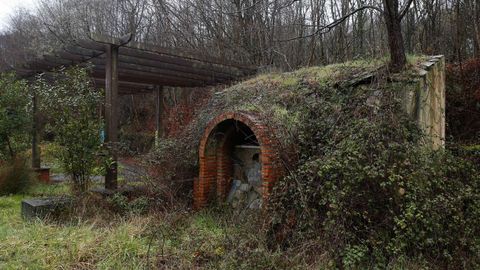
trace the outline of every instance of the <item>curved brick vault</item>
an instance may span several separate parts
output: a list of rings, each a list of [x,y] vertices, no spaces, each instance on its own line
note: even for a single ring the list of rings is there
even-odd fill
[[[210,202],[214,200],[224,200],[228,194],[233,176],[233,162],[231,158],[231,152],[234,146],[233,138],[235,131],[235,125],[239,123],[244,125],[249,128],[256,138],[260,147],[261,176],[263,183],[262,188],[264,201],[267,197],[276,181],[283,173],[283,166],[281,166],[278,144],[274,136],[274,131],[252,114],[241,112],[228,112],[220,115],[213,119],[208,125],[201,139],[199,149],[199,166],[200,168],[199,177],[194,184],[194,207],[197,209],[204,207]]]

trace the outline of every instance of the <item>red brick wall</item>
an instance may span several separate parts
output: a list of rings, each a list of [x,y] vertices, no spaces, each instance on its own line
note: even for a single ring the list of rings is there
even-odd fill
[[[197,209],[204,207],[211,201],[215,199],[224,200],[229,191],[233,172],[232,163],[229,157],[228,149],[231,145],[229,130],[221,139],[214,138],[214,131],[217,125],[227,120],[236,120],[248,126],[254,133],[259,143],[260,147],[262,171],[261,172],[263,183],[263,196],[264,200],[269,196],[274,184],[282,175],[284,171],[278,150],[279,145],[274,136],[275,132],[252,114],[240,112],[227,112],[218,116],[208,124],[200,143],[199,152],[200,169],[199,176],[194,185],[194,207]]]
[[[179,136],[184,129],[195,117],[195,113],[205,105],[211,97],[211,93],[215,90],[211,88],[166,88],[164,91],[163,105],[164,110],[162,113],[162,123],[164,127],[165,137],[172,137]]]

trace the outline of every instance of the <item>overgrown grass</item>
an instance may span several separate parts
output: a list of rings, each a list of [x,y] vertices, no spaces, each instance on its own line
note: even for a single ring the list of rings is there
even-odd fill
[[[182,208],[145,215],[134,214],[124,215],[104,215],[104,209],[98,209],[98,214],[87,218],[79,215],[76,220],[64,224],[39,220],[32,222],[26,222],[21,218],[20,207],[23,198],[35,196],[56,196],[65,194],[70,189],[66,183],[59,185],[38,185],[27,195],[0,196],[0,269],[153,269],[163,267],[169,269],[278,269],[293,268],[302,269],[303,264],[296,260],[290,259],[278,251],[271,251],[267,248],[264,234],[259,232],[261,223],[258,214],[237,214],[222,208],[197,212],[190,212]]]
[[[117,218],[104,226],[105,221],[98,217],[85,220],[80,220],[70,225],[60,225],[44,221],[26,222],[21,218],[20,211],[21,200],[32,195],[61,195],[69,188],[65,185],[43,186],[36,187],[31,195],[20,195],[0,197],[0,269],[120,269],[141,269],[146,268],[147,264],[146,256],[148,251],[147,238],[144,234],[150,221],[149,217],[137,216],[121,219]]]
[[[167,222],[160,223],[153,229],[155,233],[155,244],[158,248],[157,267],[169,269],[304,269],[308,266],[300,260],[290,256],[288,252],[283,252],[279,250],[270,250],[267,246],[266,235],[261,228],[260,213],[237,213],[224,208],[216,209],[206,209],[200,212],[189,214],[179,212],[166,218]]]
[[[224,208],[207,209],[200,212],[190,212],[186,207],[144,215],[135,214],[119,215],[108,214],[98,205],[91,206],[98,215],[83,217],[80,213],[73,220],[63,224],[39,220],[32,222],[26,222],[21,217],[20,208],[22,199],[29,197],[62,195],[68,193],[69,189],[68,183],[57,185],[39,185],[33,188],[28,195],[0,196],[0,269],[154,269],[158,268],[177,269],[303,269],[305,265],[301,260],[289,258],[284,252],[268,250],[266,237],[261,228],[262,223],[260,214],[244,213],[236,213]]]
[[[0,197],[0,269],[250,269],[332,269],[334,264],[317,240],[306,241],[301,248],[271,249],[268,244],[272,237],[266,233],[264,219],[261,212],[247,212],[239,213],[224,207],[216,207],[193,213],[184,207],[180,207],[146,215],[133,214],[123,215],[105,215],[105,209],[97,209],[97,215],[90,217],[76,216],[77,220],[63,224],[45,221],[25,222],[20,215],[20,204],[22,199],[31,196],[55,196],[64,194],[70,189],[67,184],[60,185],[37,185],[29,195],[16,195]],[[392,263],[391,269],[421,269],[423,265],[403,260]]]

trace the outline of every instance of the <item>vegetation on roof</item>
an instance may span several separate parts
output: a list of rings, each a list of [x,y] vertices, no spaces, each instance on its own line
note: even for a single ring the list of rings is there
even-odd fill
[[[299,248],[311,240],[332,259],[332,267],[387,267],[393,258],[405,258],[413,254],[428,265],[440,264],[446,268],[466,261],[469,267],[475,267],[480,263],[478,239],[479,232],[480,195],[472,191],[480,189],[479,165],[465,160],[449,150],[434,150],[424,143],[425,137],[414,121],[404,112],[398,93],[409,88],[415,90],[418,73],[415,64],[400,74],[389,75],[381,61],[366,62],[359,61],[338,65],[308,68],[288,73],[264,74],[215,93],[209,104],[203,108],[182,136],[168,140],[153,153],[157,164],[167,170],[172,180],[176,179],[175,172],[192,172],[192,178],[197,174],[198,142],[208,122],[224,111],[245,111],[259,116],[268,126],[275,127],[275,136],[281,141],[281,152],[289,151],[289,159],[284,161],[289,173],[276,184],[270,200],[268,240],[281,249]]]
[[[184,131],[181,136],[165,140],[155,154],[158,159],[172,160],[167,149],[179,145],[184,145],[182,153],[184,157],[180,163],[186,171],[194,172],[197,165],[197,144],[208,122],[216,116],[227,111],[243,111],[258,115],[262,119],[270,126],[279,129],[277,135],[282,144],[292,144],[304,116],[306,106],[315,102],[314,96],[318,96],[323,91],[334,91],[336,96],[345,98],[357,92],[366,95],[372,94],[377,90],[401,89],[417,86],[411,83],[418,78],[416,66],[425,60],[425,56],[409,56],[409,68],[401,73],[388,74],[387,59],[361,60],[319,67],[307,67],[292,72],[280,73],[275,72],[260,74],[252,78],[224,89],[213,89],[214,92],[210,101],[196,113],[195,119]]]

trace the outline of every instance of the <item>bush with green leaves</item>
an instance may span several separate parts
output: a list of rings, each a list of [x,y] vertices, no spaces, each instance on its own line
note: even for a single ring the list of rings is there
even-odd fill
[[[0,160],[13,159],[18,153],[27,150],[30,136],[31,120],[32,120],[30,106],[31,97],[26,84],[24,81],[16,79],[14,73],[4,73],[0,75]]]
[[[41,109],[47,116],[49,120],[46,128],[53,134],[55,142],[60,146],[56,156],[60,161],[65,172],[71,175],[73,182],[74,191],[78,191],[82,192],[88,190],[90,183],[90,177],[99,161],[99,152],[101,148],[100,132],[103,127],[103,122],[99,116],[99,109],[103,99],[103,92],[94,88],[87,69],[76,67],[61,70],[54,75],[54,78],[47,79],[43,76],[38,76],[35,86],[35,90],[40,97],[40,103]]]
[[[368,267],[375,265],[384,268],[396,258],[416,258],[445,267],[475,268],[479,266],[480,259],[480,177],[478,166],[454,155],[447,150],[434,151],[425,143],[422,133],[417,127],[402,111],[400,101],[395,97],[402,84],[390,83],[377,90],[378,103],[368,102],[372,97],[366,87],[336,87],[329,85],[319,88],[305,106],[299,129],[299,147],[300,159],[296,168],[277,184],[270,202],[274,235],[288,235],[288,237],[277,237],[277,243],[286,246],[299,245],[307,239],[319,239],[330,253],[338,267]],[[285,234],[286,223],[289,233]]]

